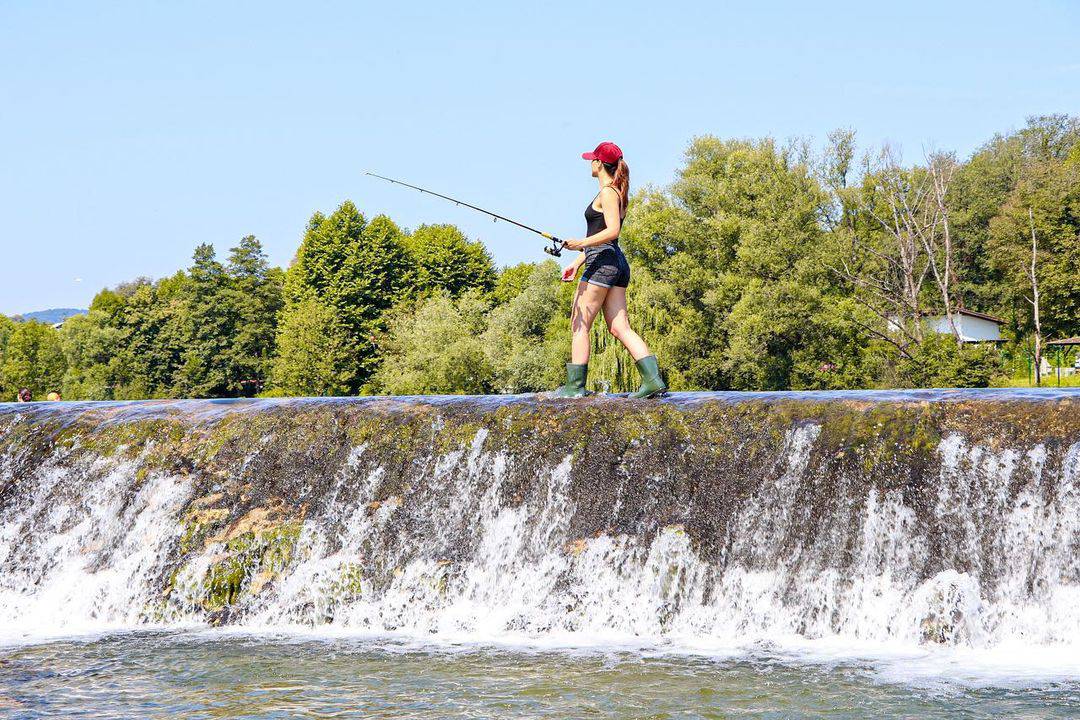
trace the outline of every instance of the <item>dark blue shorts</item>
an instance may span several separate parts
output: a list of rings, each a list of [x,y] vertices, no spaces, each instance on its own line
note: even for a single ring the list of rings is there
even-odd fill
[[[630,278],[630,267],[624,254],[618,246],[610,245],[602,245],[593,252],[587,252],[584,272],[580,281],[607,288],[617,287],[627,288]]]

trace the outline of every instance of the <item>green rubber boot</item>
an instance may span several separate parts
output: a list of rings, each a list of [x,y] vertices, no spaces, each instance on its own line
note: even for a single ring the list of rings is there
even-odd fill
[[[649,398],[664,394],[668,389],[660,375],[656,355],[649,355],[637,361],[636,364],[642,379],[641,385],[638,390],[630,395],[631,398]]]
[[[573,398],[582,397],[587,394],[585,387],[587,372],[587,364],[580,364],[566,363],[567,375],[567,383],[554,391],[553,396],[559,398]]]

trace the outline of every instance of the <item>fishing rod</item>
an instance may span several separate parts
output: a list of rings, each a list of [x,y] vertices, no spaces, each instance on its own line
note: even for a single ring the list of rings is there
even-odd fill
[[[365,172],[365,174],[391,183],[400,185],[447,200],[461,206],[465,206],[492,217],[495,221],[502,220],[539,235],[550,241],[552,246],[544,248],[544,252],[555,257],[561,257],[561,250],[565,247],[565,243],[558,238],[550,234],[534,228],[512,219],[471,204],[467,202],[398,180],[370,172]]]

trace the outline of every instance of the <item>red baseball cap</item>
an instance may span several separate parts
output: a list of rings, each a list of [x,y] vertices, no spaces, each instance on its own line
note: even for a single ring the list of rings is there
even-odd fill
[[[587,152],[582,154],[582,158],[588,160],[598,160],[606,164],[613,164],[623,157],[623,153],[619,147],[614,143],[605,141],[600,143],[593,152]]]

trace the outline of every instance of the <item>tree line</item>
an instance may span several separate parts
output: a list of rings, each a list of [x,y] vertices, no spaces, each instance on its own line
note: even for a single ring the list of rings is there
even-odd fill
[[[966,159],[938,151],[906,167],[888,146],[858,155],[853,131],[837,130],[818,148],[809,143],[698,137],[691,142],[672,184],[635,193],[621,239],[633,268],[628,310],[636,327],[656,351],[671,389],[829,389],[883,387],[981,386],[1004,381],[1040,353],[1044,339],[1080,335],[1080,118],[1050,116],[1031,119],[1023,129],[995,137]],[[451,225],[425,225],[409,232],[385,216],[369,218],[347,201],[328,215],[315,213],[287,270],[271,267],[257,238],[245,236],[222,261],[209,244],[198,245],[189,268],[155,281],[142,278],[97,293],[87,314],[70,318],[59,328],[0,317],[0,390],[6,400],[26,386],[38,397],[56,388],[68,399],[314,395],[532,392],[559,385],[569,350],[568,310],[574,285],[559,283],[559,268],[552,260],[498,269],[486,249]],[[631,359],[598,328],[589,373],[596,388],[625,392],[637,382]],[[1000,347],[960,342],[958,314],[963,308],[1001,316],[1006,342]],[[944,316],[948,332],[931,332],[926,320]]]

